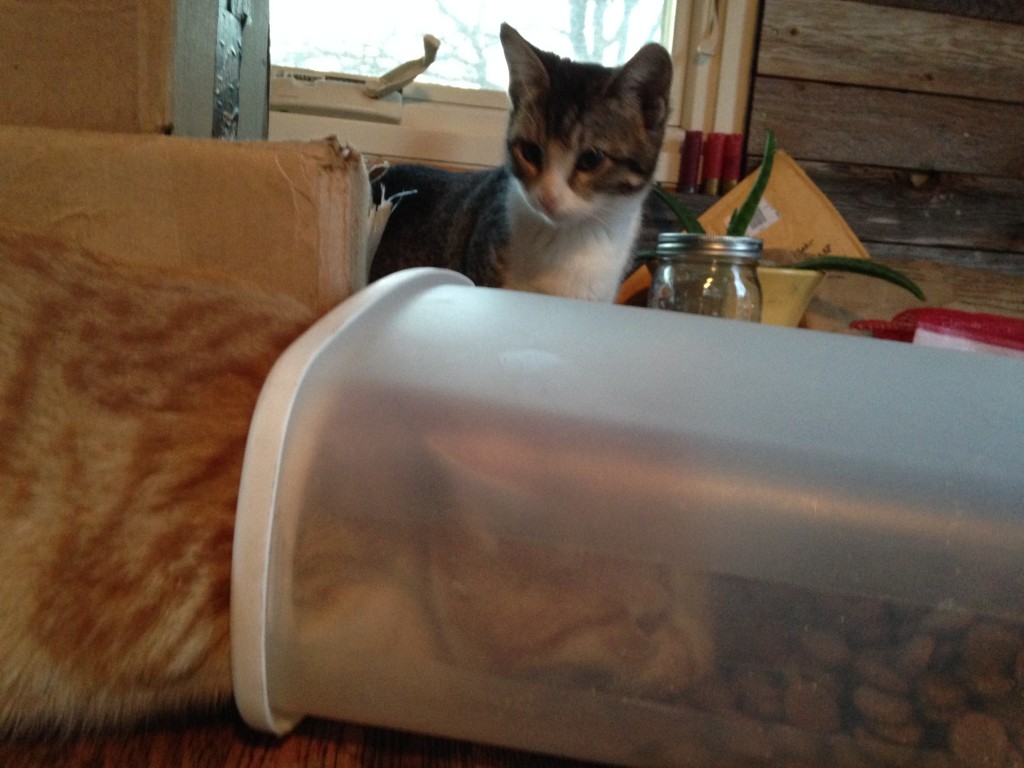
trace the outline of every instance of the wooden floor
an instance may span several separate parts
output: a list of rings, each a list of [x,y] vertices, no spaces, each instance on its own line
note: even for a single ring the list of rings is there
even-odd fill
[[[254,768],[429,768],[433,766],[471,766],[479,768],[582,768],[582,763],[448,740],[316,720],[304,721],[291,736],[280,739],[251,731],[232,710],[197,722],[180,722],[100,736],[87,736],[61,741],[42,739],[14,742],[0,742],[0,768],[29,768],[57,766],[64,768]]]

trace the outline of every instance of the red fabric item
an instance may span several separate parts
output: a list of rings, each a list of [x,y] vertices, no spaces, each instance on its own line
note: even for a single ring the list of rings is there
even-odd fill
[[[915,308],[898,313],[890,320],[859,320],[851,323],[851,328],[870,331],[873,337],[908,342],[914,341],[919,332],[932,336],[954,337],[965,342],[968,347],[972,344],[1005,348],[1024,352],[1024,319],[981,313],[975,313],[958,310],[934,308]]]

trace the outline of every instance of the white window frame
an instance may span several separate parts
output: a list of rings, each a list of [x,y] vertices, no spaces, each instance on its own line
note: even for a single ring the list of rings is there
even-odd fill
[[[295,79],[302,71],[274,68],[271,80],[269,132],[270,140],[316,140],[332,134],[372,159],[429,164],[468,169],[493,166],[502,162],[509,100],[503,92],[470,90],[414,83],[380,101],[364,96],[359,78],[324,77],[316,73],[305,73],[309,80]],[[686,129],[740,134],[745,128],[754,50],[758,28],[758,0],[678,0],[674,20],[672,108],[656,179],[672,185],[678,175],[680,146]]]

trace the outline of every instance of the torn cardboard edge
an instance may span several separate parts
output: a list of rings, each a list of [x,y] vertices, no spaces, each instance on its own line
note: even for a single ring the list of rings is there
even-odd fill
[[[125,134],[0,126],[0,224],[58,239],[132,263],[186,268],[235,277],[270,291],[289,294],[321,314],[351,294],[352,265],[364,258],[371,198],[367,172],[361,154],[331,138],[313,142],[232,142],[139,134]]]

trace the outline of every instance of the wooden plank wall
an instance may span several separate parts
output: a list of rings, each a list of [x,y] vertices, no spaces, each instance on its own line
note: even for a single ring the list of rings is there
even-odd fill
[[[874,257],[888,259],[924,259],[1024,274],[1024,3],[1019,0],[765,0],[750,115],[749,165],[756,168],[768,127],[775,130],[780,146],[794,157],[832,201]]]

